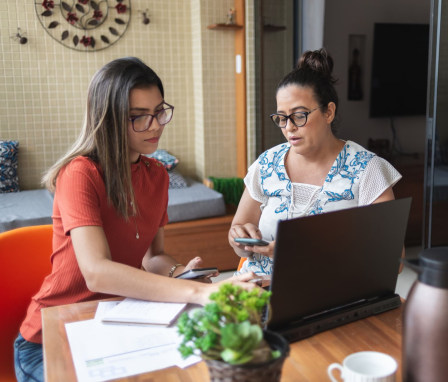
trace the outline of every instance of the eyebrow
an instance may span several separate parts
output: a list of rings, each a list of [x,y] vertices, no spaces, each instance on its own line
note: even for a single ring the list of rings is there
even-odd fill
[[[144,112],[146,111],[150,111],[151,109],[146,108],[142,107],[130,107],[130,111],[140,111]],[[154,110],[156,110],[166,102],[164,100],[156,106]]]
[[[298,106],[296,107],[292,109],[291,108],[292,113],[294,113],[300,111],[305,111],[310,109],[304,106]],[[286,113],[280,110],[277,110],[277,113]]]

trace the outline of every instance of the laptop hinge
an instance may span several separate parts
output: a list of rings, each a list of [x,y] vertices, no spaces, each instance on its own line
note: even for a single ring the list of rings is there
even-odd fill
[[[295,325],[290,324],[280,327],[271,327],[267,325],[268,329],[279,333],[284,336],[287,341],[291,343],[311,336],[318,333],[361,319],[374,315],[399,307],[402,303],[399,295],[395,294],[391,296],[380,298],[376,298],[377,301],[366,300],[360,304],[349,304],[343,308],[335,310],[331,310],[325,314],[321,314],[315,317],[295,322]]]

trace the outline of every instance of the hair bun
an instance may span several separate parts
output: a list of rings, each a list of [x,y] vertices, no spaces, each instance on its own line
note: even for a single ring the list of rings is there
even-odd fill
[[[307,51],[303,53],[298,62],[297,67],[298,69],[315,71],[323,75],[323,76],[331,78],[332,73],[333,69],[333,60],[325,48],[321,48],[321,49],[313,51]]]

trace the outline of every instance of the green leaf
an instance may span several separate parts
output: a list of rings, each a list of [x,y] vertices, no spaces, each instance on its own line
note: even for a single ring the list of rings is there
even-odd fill
[[[251,361],[252,357],[251,355],[247,355],[236,352],[230,349],[225,349],[221,354],[221,358],[227,363],[236,365],[237,364],[243,364],[248,362]]]
[[[227,283],[220,286],[219,290],[210,295],[210,302],[202,308],[180,315],[177,324],[178,331],[182,338],[182,342],[179,348],[180,353],[185,357],[194,353],[200,353],[204,359],[220,359],[232,364],[240,364],[250,362],[254,357],[258,358],[261,352],[270,354],[271,350],[261,343],[263,342],[263,333],[261,328],[262,318],[261,313],[268,302],[272,293],[258,289],[248,291],[241,287]]]

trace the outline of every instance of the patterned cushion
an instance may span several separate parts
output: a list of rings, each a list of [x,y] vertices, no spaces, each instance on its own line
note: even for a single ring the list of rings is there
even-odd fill
[[[17,168],[18,164],[17,157],[19,142],[17,141],[6,141],[0,140],[0,193],[15,192],[19,191],[19,184],[17,172]]]
[[[179,161],[176,157],[170,154],[165,150],[161,149],[157,149],[154,153],[147,155],[147,157],[151,157],[156,159],[160,161],[163,164],[167,171],[173,170],[177,165]]]
[[[169,188],[172,189],[179,189],[188,187],[188,185],[185,179],[181,174],[174,170],[170,170],[172,171],[168,171],[169,179]]]

